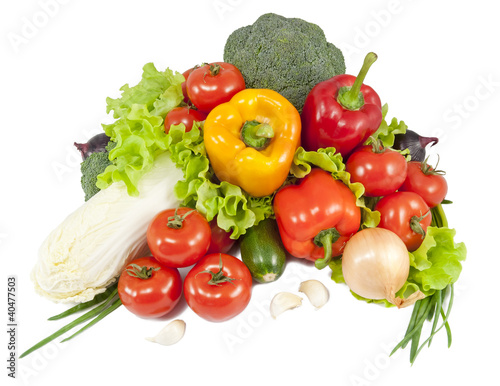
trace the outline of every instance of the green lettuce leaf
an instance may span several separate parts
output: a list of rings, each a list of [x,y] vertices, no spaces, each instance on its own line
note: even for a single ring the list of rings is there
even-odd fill
[[[384,104],[382,108],[382,112],[383,118],[381,123],[378,129],[373,135],[374,138],[379,139],[382,143],[384,147],[393,147],[395,139],[395,134],[405,134],[408,127],[403,121],[399,121],[395,118],[392,118],[390,124],[387,123],[386,118],[388,111],[388,105]],[[371,142],[371,139],[366,142],[368,143]]]
[[[408,280],[411,283],[417,284],[422,292],[427,295],[431,295],[437,290],[441,290],[454,283],[458,280],[462,269],[461,262],[465,260],[467,253],[465,243],[455,243],[454,238],[456,231],[453,229],[442,227],[428,227],[426,238],[420,247],[415,251],[410,254],[410,274]]]
[[[167,69],[162,72],[158,71],[153,63],[147,63],[143,68],[143,72],[141,80],[136,86],[131,87],[127,84],[121,87],[122,94],[120,98],[113,99],[108,97],[106,100],[107,104],[107,113],[113,111],[113,118],[120,118],[126,116],[134,104],[138,104],[145,105],[148,111],[152,112],[152,115],[158,115],[164,117],[169,110],[179,105],[183,98],[181,85],[185,80],[182,74]]]
[[[128,194],[132,196],[138,196],[137,184],[141,177],[150,170],[157,156],[168,149],[168,140],[163,127],[164,116],[173,108],[179,105],[183,99],[181,85],[184,80],[183,76],[168,69],[160,73],[151,62],[143,67],[143,73],[141,81],[135,87],[130,87],[126,84],[121,88],[122,96],[116,99],[107,98],[107,112],[113,111],[113,115],[116,121],[111,124],[103,125],[105,132],[117,146],[109,154],[109,158],[112,163],[98,176],[96,185],[100,189],[104,189],[114,182],[123,181],[127,187]]]
[[[362,219],[360,228],[373,227],[377,226],[380,220],[380,213],[372,210],[366,206],[364,194],[364,186],[360,183],[352,183],[350,180],[350,175],[345,169],[345,165],[340,154],[336,152],[335,148],[331,147],[318,149],[317,151],[306,151],[300,146],[295,153],[290,172],[291,175],[296,178],[303,178],[310,172],[313,166],[321,168],[331,173],[333,177],[342,181],[349,187],[356,197],[356,204],[361,210]]]

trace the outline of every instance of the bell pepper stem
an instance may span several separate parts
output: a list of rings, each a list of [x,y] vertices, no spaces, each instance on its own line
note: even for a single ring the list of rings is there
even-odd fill
[[[255,120],[250,121],[246,121],[243,125],[241,129],[241,138],[246,146],[254,148],[258,150],[262,150],[268,146],[271,140],[274,136],[274,131],[272,127],[267,123],[262,123]]]
[[[364,99],[363,95],[360,91],[361,87],[368,72],[371,66],[378,58],[376,54],[371,52],[366,55],[362,67],[358,75],[355,80],[354,84],[350,87],[344,87],[339,89],[339,93],[337,98],[339,103],[345,108],[349,110],[359,110],[364,104]]]
[[[326,267],[330,262],[332,258],[332,244],[336,242],[340,236],[339,232],[334,228],[323,230],[314,238],[314,243],[324,249],[324,258],[317,259],[315,262],[316,269],[322,269]]]

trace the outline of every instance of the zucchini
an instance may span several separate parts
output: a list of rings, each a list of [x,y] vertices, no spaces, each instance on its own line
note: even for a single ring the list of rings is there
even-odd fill
[[[281,276],[284,271],[286,263],[286,253],[280,237],[279,231],[275,220],[268,218],[249,228],[240,241],[240,248],[242,260],[249,269],[254,279],[260,283],[266,283],[275,281]]]

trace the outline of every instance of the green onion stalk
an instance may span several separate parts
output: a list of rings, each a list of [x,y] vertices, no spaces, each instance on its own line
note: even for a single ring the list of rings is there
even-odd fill
[[[91,300],[77,305],[67,310],[62,313],[49,318],[48,320],[58,320],[94,306],[94,308],[79,317],[70,323],[64,326],[46,338],[42,340],[21,354],[19,358],[22,358],[28,355],[84,322],[91,320],[91,321],[70,336],[62,340],[61,342],[68,341],[95,324],[111,313],[122,304],[118,295],[117,282],[106,289],[106,291],[96,296]]]
[[[448,338],[448,347],[450,347],[452,342],[452,336],[450,327],[448,321],[453,304],[454,294],[453,283],[441,290],[437,291],[432,295],[419,300],[415,303],[408,327],[404,337],[395,347],[390,355],[393,355],[399,348],[404,349],[410,343],[410,363],[413,365],[418,355],[425,346],[430,346],[434,336],[442,329],[445,328]],[[448,227],[448,222],[441,204],[431,209],[432,215],[432,226],[441,227]],[[426,321],[432,322],[430,335],[424,342],[420,343],[422,330],[423,326]],[[445,298],[449,298],[447,306],[445,311]],[[440,317],[442,320],[441,325],[438,327]]]

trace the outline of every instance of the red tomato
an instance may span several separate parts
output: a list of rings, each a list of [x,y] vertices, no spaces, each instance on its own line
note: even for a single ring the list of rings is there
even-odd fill
[[[217,253],[227,253],[231,249],[234,244],[236,240],[230,238],[231,232],[227,232],[221,228],[217,224],[217,220],[213,219],[210,223],[211,231],[211,240],[209,248],[206,254]]]
[[[207,320],[214,322],[221,322],[230,319],[243,311],[248,304],[251,297],[252,277],[250,271],[242,261],[233,256],[219,253],[207,255],[196,264],[187,275],[184,282],[184,290],[186,301],[190,308],[198,315]],[[217,282],[220,280],[225,280],[227,281]]]
[[[202,122],[206,119],[207,115],[206,114],[194,109],[186,107],[176,107],[169,112],[166,116],[164,121],[165,133],[168,133],[171,125],[177,125],[183,123],[186,128],[186,132],[191,131],[194,121]]]
[[[177,269],[163,266],[153,257],[149,256],[136,259],[129,263],[119,278],[118,287],[118,294],[124,306],[131,312],[141,317],[153,318],[163,316],[170,312],[177,305],[182,293],[182,279]]]
[[[227,102],[237,93],[245,88],[245,81],[240,71],[232,64],[221,62],[217,62],[204,65],[196,69],[190,74],[186,83],[187,92],[190,100],[200,111],[207,113],[219,104]]]
[[[165,210],[156,215],[150,224],[147,231],[147,242],[152,255],[162,264],[174,268],[186,267],[194,264],[206,254],[211,240],[211,233],[210,226],[207,220],[198,212],[189,208],[178,208]]]
[[[184,102],[187,103],[189,102],[189,98],[187,93],[186,86],[187,80],[192,71],[197,67],[193,67],[185,71],[182,75],[184,76],[185,80],[181,85],[183,96],[184,94]]]
[[[406,177],[407,171],[407,163],[405,158],[399,153],[393,150],[385,148],[379,151],[374,151],[373,146],[364,146],[357,150],[349,156],[346,165],[346,171],[350,173],[352,182],[361,182],[365,188],[365,195],[371,197],[384,196],[395,192],[403,183]]]
[[[442,175],[432,169],[429,165],[424,162],[410,161],[408,167],[407,176],[400,190],[414,192],[420,195],[425,201],[430,208],[434,207],[442,202],[446,196],[448,189],[446,180]]]
[[[405,244],[407,248],[410,252],[415,250],[421,245],[428,227],[431,223],[432,217],[429,207],[422,198],[418,194],[411,192],[397,192],[382,198],[376,205],[374,209],[380,212],[381,216],[380,222],[378,226],[392,231],[398,235]]]

